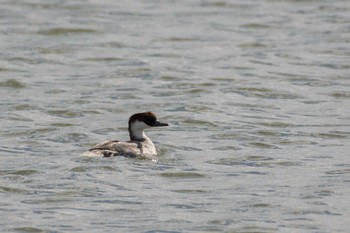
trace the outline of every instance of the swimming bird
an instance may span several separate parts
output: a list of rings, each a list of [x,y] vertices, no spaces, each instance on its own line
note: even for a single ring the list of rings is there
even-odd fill
[[[168,126],[168,123],[162,123],[158,121],[156,115],[151,112],[144,112],[133,114],[129,119],[128,124],[128,128],[130,139],[129,141],[115,141],[117,140],[103,142],[95,145],[89,149],[87,153],[83,154],[89,156],[111,157],[115,156],[136,157],[141,157],[153,159],[157,152],[155,147],[153,143],[150,138],[146,136],[144,130],[148,128]]]

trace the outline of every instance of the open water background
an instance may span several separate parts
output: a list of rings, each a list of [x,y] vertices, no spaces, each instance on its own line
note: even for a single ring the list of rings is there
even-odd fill
[[[0,12],[0,232],[291,232],[350,232],[350,0],[194,0],[188,1],[166,0],[129,1],[97,0],[1,0]],[[80,156],[89,146],[107,139],[128,139],[127,120],[132,113],[153,110],[161,120],[169,122],[171,127],[147,131],[160,152],[157,161],[122,158],[86,158]]]

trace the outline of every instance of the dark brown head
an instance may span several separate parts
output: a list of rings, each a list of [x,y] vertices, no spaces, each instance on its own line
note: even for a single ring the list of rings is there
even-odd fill
[[[152,127],[168,126],[168,124],[166,123],[162,123],[158,121],[154,113],[150,112],[144,112],[142,113],[137,113],[133,115],[129,118],[128,127],[130,138],[130,140],[136,140],[140,141],[144,140],[145,136],[143,131],[147,128]]]

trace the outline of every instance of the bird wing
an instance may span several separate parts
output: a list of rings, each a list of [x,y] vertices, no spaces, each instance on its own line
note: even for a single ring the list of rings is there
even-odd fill
[[[105,141],[107,142],[100,143],[93,146],[89,149],[89,151],[99,155],[101,155],[105,157],[119,156],[134,157],[138,155],[136,154],[142,154],[141,146],[136,143],[129,143],[127,147],[123,146],[121,146],[120,141]]]
[[[113,141],[106,141],[95,145],[90,148],[89,151],[98,150],[115,150],[115,145],[120,141],[115,140]]]

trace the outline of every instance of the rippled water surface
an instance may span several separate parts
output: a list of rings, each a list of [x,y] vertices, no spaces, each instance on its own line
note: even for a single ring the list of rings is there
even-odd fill
[[[142,1],[83,0],[71,1],[51,0],[3,0],[0,7],[0,117],[0,232],[274,232],[350,232],[350,29],[350,2],[346,0],[282,0],[248,1],[244,0]],[[123,158],[89,158],[80,156],[90,145],[109,139],[128,139],[127,120],[132,113],[153,110],[160,119],[170,123],[171,127],[147,131],[159,150],[158,161]]]

